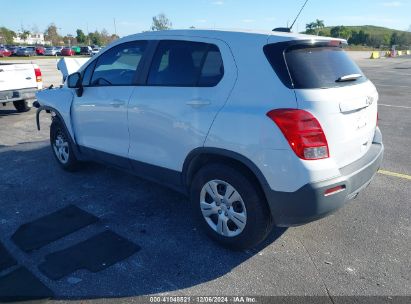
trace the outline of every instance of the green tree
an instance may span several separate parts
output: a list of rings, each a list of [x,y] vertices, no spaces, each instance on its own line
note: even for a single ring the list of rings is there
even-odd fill
[[[344,26],[335,26],[337,27],[332,27],[330,31],[330,34],[332,37],[339,38],[349,39],[351,37],[352,33],[350,29]]]
[[[408,46],[409,42],[405,32],[400,34],[396,32],[393,32],[391,36],[390,41],[391,46],[396,45],[401,47]]]
[[[315,23],[314,21],[316,31],[317,33],[318,36],[321,29],[322,30],[325,26],[324,21],[322,20],[316,19]]]
[[[95,32],[89,33],[88,37],[91,43],[94,45],[102,46],[103,45],[100,32],[99,32],[96,30]]]
[[[316,21],[306,24],[306,34],[314,34],[319,35],[321,30],[324,29],[325,25],[323,20],[316,19]]]
[[[306,34],[315,34],[316,24],[313,22],[306,24]]]
[[[53,23],[47,27],[47,28],[44,33],[46,42],[47,41],[49,41],[54,45],[59,45],[63,39],[62,38],[58,33],[57,28],[57,26]]]
[[[85,43],[87,38],[83,31],[81,29],[77,29],[76,32],[77,35],[76,36],[77,41],[79,44],[83,44]]]
[[[31,32],[27,30],[23,30],[19,35],[20,38],[24,41],[29,37],[30,33]]]
[[[379,35],[369,35],[366,40],[366,44],[375,48],[379,48],[384,43],[384,39],[383,36]]]
[[[9,28],[4,27],[0,27],[0,43],[7,44],[13,44],[14,41],[14,37],[16,37],[16,33],[14,31],[7,29]]]
[[[152,18],[152,23],[151,30],[154,31],[163,30],[167,30],[172,28],[172,24],[170,20],[166,17],[166,15],[162,13]]]

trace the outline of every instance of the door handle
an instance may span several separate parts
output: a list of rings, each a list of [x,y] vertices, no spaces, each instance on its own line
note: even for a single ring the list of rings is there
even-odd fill
[[[197,108],[211,104],[212,103],[208,100],[199,99],[195,99],[193,100],[188,101],[187,100],[186,105],[192,106],[193,108]]]
[[[111,102],[110,103],[111,106],[115,107],[119,107],[123,105],[125,105],[126,102],[123,100],[115,99],[117,100],[114,100]]]

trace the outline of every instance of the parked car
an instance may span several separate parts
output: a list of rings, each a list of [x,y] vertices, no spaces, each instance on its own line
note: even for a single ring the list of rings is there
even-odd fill
[[[57,56],[61,56],[61,52],[64,47],[60,46],[56,46],[55,49],[57,50],[56,54]]]
[[[12,52],[8,49],[4,47],[0,47],[0,57],[8,57],[12,55]]]
[[[36,52],[35,47],[22,47],[18,49],[16,53],[16,56],[27,56],[25,57],[34,56],[36,55]]]
[[[58,52],[58,49],[54,47],[47,47],[45,50],[45,55],[50,56],[56,56]]]
[[[97,47],[94,47],[92,50],[92,55],[91,53],[92,56],[98,54],[100,52],[101,48]]]
[[[81,49],[79,46],[72,46],[72,50],[74,51],[75,55],[80,55]]]
[[[72,49],[68,47],[66,47],[61,50],[61,55],[64,56],[73,56],[75,55],[75,51]]]
[[[120,39],[68,77],[62,89],[42,91],[37,94],[40,109],[54,112],[50,133],[51,146],[56,160],[64,170],[78,169],[79,161],[90,160],[113,164],[148,179],[167,185],[184,193],[189,197],[201,225],[213,239],[231,248],[250,248],[265,239],[273,225],[282,226],[298,225],[324,217],[354,198],[369,184],[382,162],[383,152],[382,136],[377,124],[377,89],[340,46],[347,41],[339,39],[278,32],[176,31],[142,33]],[[184,203],[175,216],[186,218]]]
[[[12,51],[11,52],[11,56],[15,56],[17,52],[17,50],[20,48],[17,46],[10,46],[9,48],[8,46],[8,50]]]
[[[92,51],[93,51],[91,47],[89,46],[84,46],[86,47],[81,47],[80,52],[81,55],[92,55]]]
[[[36,54],[37,55],[45,55],[45,48],[41,46],[39,46],[35,48]]]
[[[26,63],[18,64],[0,63],[0,104],[5,105],[12,102],[18,112],[24,112],[30,110],[35,99],[35,93],[42,88],[42,74],[40,69],[36,64]]]

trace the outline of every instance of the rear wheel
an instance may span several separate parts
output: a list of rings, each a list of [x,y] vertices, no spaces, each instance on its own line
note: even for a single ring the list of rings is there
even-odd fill
[[[57,161],[62,168],[67,171],[75,171],[78,167],[79,163],[74,154],[72,145],[70,139],[69,141],[69,136],[66,131],[60,120],[54,119],[51,125],[50,130],[50,141],[53,153]]]
[[[197,173],[192,183],[191,190],[191,202],[195,205],[197,216],[202,226],[208,235],[222,245],[234,249],[245,249],[253,247],[265,239],[270,231],[271,225],[269,209],[263,196],[260,192],[258,186],[253,183],[252,179],[233,167],[221,164],[212,164],[204,167]]]
[[[14,101],[13,104],[16,110],[21,113],[22,112],[26,112],[30,110],[30,107],[29,107],[27,102],[24,100],[20,100],[18,101]]]

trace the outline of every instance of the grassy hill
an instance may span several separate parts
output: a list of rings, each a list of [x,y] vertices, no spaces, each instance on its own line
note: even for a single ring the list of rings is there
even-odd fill
[[[409,48],[411,45],[411,32],[396,30],[383,27],[368,25],[361,26],[330,26],[320,29],[319,31],[319,35],[324,36],[338,37],[347,39],[351,47],[365,47],[389,49],[393,45],[403,48]],[[310,30],[314,35],[319,29],[315,28]]]
[[[411,37],[411,32],[402,31],[388,28],[370,25],[364,25],[362,26],[344,26],[347,28],[352,31],[354,31],[358,32],[362,30],[363,31],[367,34],[381,36],[388,35],[390,36],[395,32],[399,34],[406,33],[407,36]],[[333,28],[333,26],[328,26],[321,30],[325,33],[329,35],[330,33],[331,28]]]

